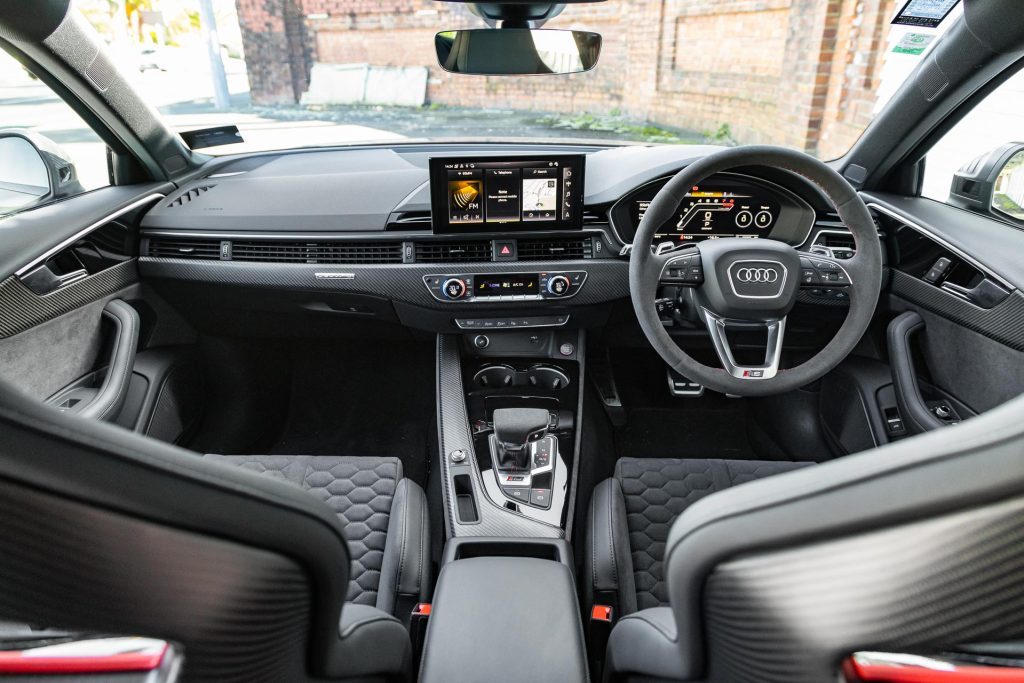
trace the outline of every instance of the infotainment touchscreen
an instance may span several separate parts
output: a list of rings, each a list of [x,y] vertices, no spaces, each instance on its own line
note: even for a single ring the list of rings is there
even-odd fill
[[[580,155],[557,155],[559,156],[439,158],[430,158],[430,178],[433,232],[438,233],[459,233],[516,230],[536,230],[577,229],[582,227],[584,157]]]

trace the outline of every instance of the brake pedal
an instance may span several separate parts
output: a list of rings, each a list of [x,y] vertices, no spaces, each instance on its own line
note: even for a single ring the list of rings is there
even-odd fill
[[[667,368],[667,375],[670,394],[675,397],[694,398],[703,396],[705,390],[704,386],[681,375],[671,368]]]

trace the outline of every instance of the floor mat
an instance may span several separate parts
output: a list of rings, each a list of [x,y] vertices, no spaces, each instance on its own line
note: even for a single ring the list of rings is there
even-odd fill
[[[434,366],[433,347],[428,344],[374,342],[370,343],[303,344],[293,351],[291,396],[284,430],[270,450],[271,454],[387,456],[401,458],[405,475],[421,486],[426,486],[430,450],[429,439],[431,422],[435,420]]]
[[[615,444],[618,457],[758,459],[748,437],[748,402],[709,392],[699,398],[676,398],[669,395],[665,363],[650,351],[617,351],[613,356],[613,368],[621,399],[626,412],[626,424],[615,429]]]

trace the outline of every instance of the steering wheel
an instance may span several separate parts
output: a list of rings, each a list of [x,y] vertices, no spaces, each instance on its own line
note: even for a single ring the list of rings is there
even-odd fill
[[[770,146],[745,146],[719,151],[691,164],[675,175],[653,199],[637,229],[630,258],[629,277],[632,301],[640,325],[654,349],[676,372],[713,390],[729,394],[752,397],[784,393],[806,385],[824,376],[851,352],[869,326],[881,289],[882,262],[880,241],[869,211],[852,186],[825,164],[801,152]],[[654,232],[674,216],[690,188],[716,173],[743,166],[766,166],[791,171],[820,187],[855,240],[856,255],[843,261],[799,252],[789,244],[767,239],[724,238],[704,241],[682,251],[670,243],[653,247]],[[832,340],[817,354],[797,367],[779,370],[786,317],[795,304],[799,287],[846,286],[851,304],[844,322]],[[659,285],[693,287],[699,316],[707,328],[722,368],[707,367],[681,350],[661,324],[655,305]],[[757,365],[740,365],[735,359],[726,335],[727,328],[766,328],[767,338],[764,363]]]

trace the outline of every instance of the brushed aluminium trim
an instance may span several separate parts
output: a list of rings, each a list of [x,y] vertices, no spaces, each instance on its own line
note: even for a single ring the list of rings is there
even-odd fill
[[[870,201],[867,206],[914,230],[939,244],[980,271],[986,276],[994,280],[1011,291],[1017,291],[1016,287],[1001,277],[972,256],[966,253],[963,249],[952,244],[931,230],[888,208]]]
[[[119,217],[151,202],[158,201],[167,196],[161,193],[154,193],[135,201],[121,208],[92,223],[42,254],[15,272],[15,276],[21,278],[36,267],[55,255],[72,245],[87,235]]]

